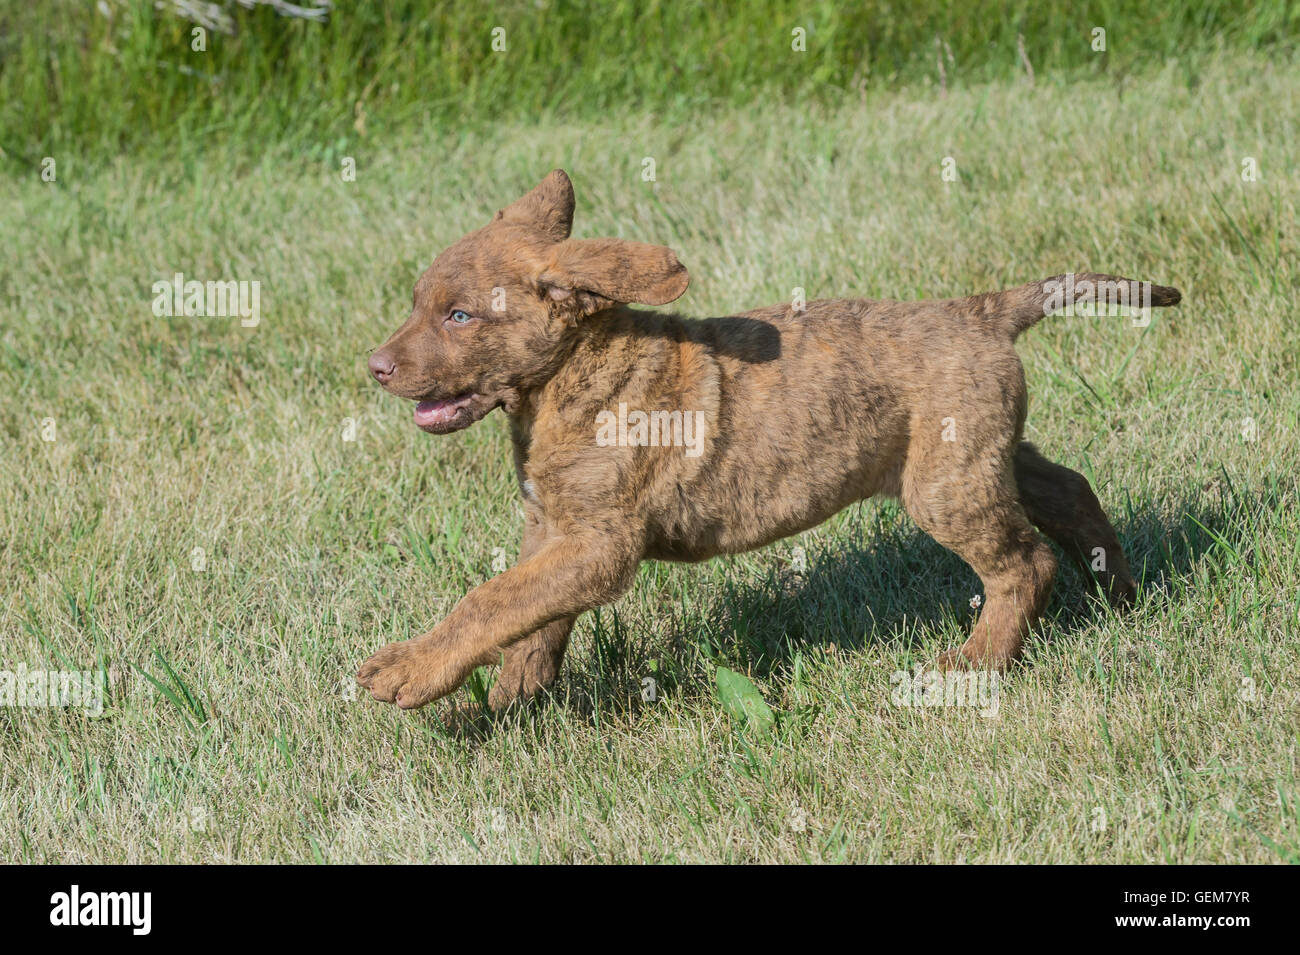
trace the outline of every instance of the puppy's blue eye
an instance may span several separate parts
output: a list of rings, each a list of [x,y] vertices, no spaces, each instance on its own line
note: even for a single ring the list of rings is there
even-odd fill
[[[472,319],[464,310],[456,310],[451,313],[450,317],[451,321],[457,324],[466,324]]]

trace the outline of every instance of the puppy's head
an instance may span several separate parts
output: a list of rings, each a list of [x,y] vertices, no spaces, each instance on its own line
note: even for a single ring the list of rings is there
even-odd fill
[[[621,303],[664,304],[679,298],[687,286],[688,274],[669,248],[615,239],[570,240],[574,201],[573,187],[566,173],[556,169],[531,191],[499,213],[490,224],[466,236],[440,254],[416,283],[411,317],[368,360],[371,373],[389,393],[417,401],[413,420],[424,431],[441,434],[466,428],[499,405],[513,411],[524,394],[546,382],[563,361],[576,326]]]

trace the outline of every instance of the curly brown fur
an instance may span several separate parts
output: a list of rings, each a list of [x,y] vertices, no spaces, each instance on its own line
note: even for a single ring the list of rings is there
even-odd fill
[[[896,495],[919,526],[974,567],[986,589],[984,606],[968,640],[939,664],[1004,668],[1016,659],[1050,592],[1057,562],[1035,524],[1085,567],[1115,602],[1131,599],[1135,588],[1115,533],[1083,476],[1048,461],[1021,439],[1027,403],[1023,370],[1012,344],[1017,335],[1052,310],[1114,294],[1155,305],[1177,303],[1177,290],[1087,272],[961,299],[910,303],[866,300],[813,301],[800,309],[783,305],[701,321],[626,307],[671,302],[686,290],[687,272],[668,248],[613,239],[570,240],[574,200],[570,179],[557,169],[529,193],[441,254],[417,283],[411,317],[369,360],[372,373],[390,393],[418,401],[415,423],[434,434],[460,430],[499,406],[508,413],[526,522],[518,565],[474,589],[429,634],[382,648],[362,665],[357,678],[377,699],[412,708],[453,692],[478,665],[502,664],[489,704],[496,710],[533,695],[556,679],[575,617],[622,595],[643,559],[696,561],[755,548],[813,527],[850,504],[877,494]],[[659,446],[600,441],[600,421],[620,409],[692,416],[698,454],[682,440]]]

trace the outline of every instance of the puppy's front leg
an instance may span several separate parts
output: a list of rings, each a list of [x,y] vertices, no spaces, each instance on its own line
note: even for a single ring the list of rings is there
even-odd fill
[[[499,662],[504,647],[550,623],[598,607],[619,597],[633,581],[642,551],[634,536],[586,530],[547,540],[531,557],[471,591],[440,624],[424,636],[384,647],[362,664],[356,678],[378,700],[395,703],[403,709],[416,708],[454,691],[479,666]]]
[[[505,649],[501,666],[488,698],[489,709],[494,712],[502,711],[512,704],[530,699],[553,682],[558,675],[575,617],[567,615],[514,642]],[[517,564],[525,562],[545,544],[548,536],[548,527],[540,508],[526,508],[524,528]]]

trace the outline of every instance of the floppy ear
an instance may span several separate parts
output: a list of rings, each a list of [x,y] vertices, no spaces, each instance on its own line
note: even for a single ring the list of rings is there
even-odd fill
[[[575,204],[574,192],[570,179],[563,170],[557,169],[547,175],[537,186],[513,203],[497,213],[494,221],[501,221],[528,226],[542,232],[556,242],[562,241],[570,235]]]
[[[669,247],[609,238],[561,241],[548,250],[548,262],[538,279],[546,295],[557,304],[581,317],[596,312],[615,303],[666,304],[680,297],[688,285],[688,272]]]

